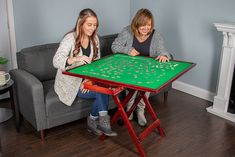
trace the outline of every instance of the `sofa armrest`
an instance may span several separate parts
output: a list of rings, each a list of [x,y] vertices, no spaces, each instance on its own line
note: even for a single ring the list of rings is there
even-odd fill
[[[38,131],[46,128],[46,107],[44,101],[44,95],[42,83],[34,76],[26,71],[19,69],[14,69],[10,71],[11,78],[13,79],[14,83],[14,87],[13,89],[16,94],[16,98],[15,103],[16,102],[20,111],[24,118],[30,122]]]

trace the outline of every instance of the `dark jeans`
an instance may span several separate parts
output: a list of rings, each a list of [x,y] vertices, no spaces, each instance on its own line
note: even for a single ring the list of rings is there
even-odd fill
[[[89,99],[95,99],[93,103],[92,109],[91,111],[91,115],[94,116],[98,116],[100,111],[108,111],[109,96],[105,94],[100,93],[92,91],[88,91],[90,92],[83,94],[85,93],[81,93],[81,92],[79,89],[78,95],[80,98]]]

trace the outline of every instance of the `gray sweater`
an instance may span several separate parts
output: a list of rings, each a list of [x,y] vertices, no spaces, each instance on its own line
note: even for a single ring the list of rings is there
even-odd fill
[[[112,51],[115,53],[119,53],[117,52],[129,54],[132,49],[133,49],[132,44],[133,44],[133,40],[134,36],[131,30],[131,28],[132,27],[128,26],[124,28],[123,29],[116,39],[114,41],[112,44]],[[163,39],[159,32],[156,30],[155,30],[151,41],[150,48],[150,57],[156,57],[160,55],[165,55],[169,58],[170,58],[170,54],[168,53],[164,47],[164,44]]]

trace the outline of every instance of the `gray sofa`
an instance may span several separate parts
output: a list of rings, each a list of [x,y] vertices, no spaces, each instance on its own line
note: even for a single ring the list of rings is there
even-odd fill
[[[52,62],[53,57],[59,45],[58,43],[53,43],[26,48],[17,53],[17,57],[18,69],[14,69],[10,71],[11,78],[15,81],[13,89],[15,96],[16,123],[17,129],[19,132],[21,121],[21,117],[28,121],[36,130],[40,132],[41,139],[44,139],[45,134],[45,130],[57,126],[80,119],[86,117],[89,113],[91,109],[92,100],[88,100],[77,98],[74,102],[71,107],[67,106],[60,102],[54,90],[54,81],[56,73],[56,69],[53,67]],[[117,34],[112,35],[104,36],[100,37],[101,51],[101,55],[102,57],[112,53],[111,50],[111,45]],[[110,109],[116,107],[112,99],[110,99]],[[166,94],[169,89],[169,86],[165,91]]]

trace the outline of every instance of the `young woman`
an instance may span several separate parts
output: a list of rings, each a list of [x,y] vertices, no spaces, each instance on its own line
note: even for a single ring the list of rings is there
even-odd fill
[[[84,88],[83,83],[87,81],[86,79],[84,80],[81,78],[70,76],[62,74],[62,72],[68,69],[85,64],[88,64],[95,60],[100,58],[99,41],[97,34],[97,29],[99,25],[97,16],[93,10],[88,8],[81,11],[78,18],[75,26],[73,30],[66,34],[61,42],[59,47],[53,59],[53,63],[54,67],[58,69],[54,85],[55,91],[59,97],[60,100],[66,105],[71,106],[76,97],[77,96],[81,98],[88,99],[95,99],[92,108],[90,115],[87,118],[87,123],[88,131],[100,136],[102,132],[103,133],[108,136],[116,136],[117,134],[111,130],[110,122],[110,118],[108,115],[108,95],[103,94],[91,91]]]
[[[112,51],[115,53],[119,52],[120,53],[125,53],[134,56],[138,55],[154,57],[160,62],[165,62],[169,61],[170,57],[169,53],[165,50],[162,37],[161,36],[159,32],[155,29],[154,28],[154,19],[152,13],[147,9],[140,9],[136,14],[132,20],[131,25],[124,28],[112,44]],[[141,100],[137,107],[137,112],[138,124],[141,126],[145,126],[147,122],[144,113],[145,105],[143,101],[144,100]],[[129,102],[127,106],[127,110],[129,110],[134,102],[135,96],[136,98],[136,93],[135,93]],[[129,119],[132,120],[133,116],[133,115],[134,114],[130,115]],[[146,95],[148,98],[150,93],[147,92]]]

